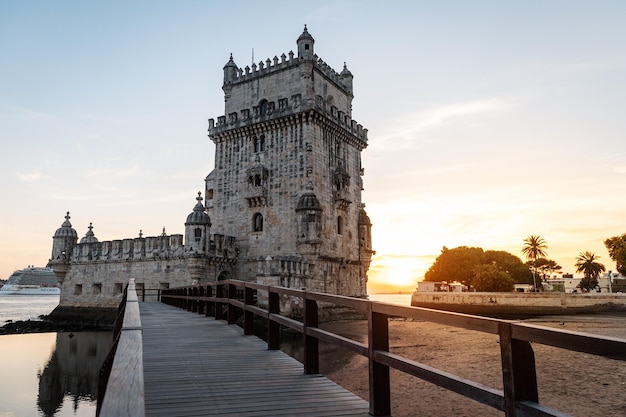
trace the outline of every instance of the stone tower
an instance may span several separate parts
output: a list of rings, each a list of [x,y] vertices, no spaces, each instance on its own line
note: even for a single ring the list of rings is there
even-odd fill
[[[224,68],[223,88],[225,101],[225,115],[209,121],[209,137],[215,144],[215,168],[206,178],[205,205],[216,233],[234,236],[239,252],[235,278],[262,283],[350,296],[366,296],[367,273],[373,252],[371,245],[371,224],[361,200],[363,168],[361,164],[361,152],[367,145],[367,130],[352,119],[353,77],[345,65],[339,74],[314,53],[314,39],[305,28],[297,40],[297,56],[292,52],[240,69],[231,56]]]

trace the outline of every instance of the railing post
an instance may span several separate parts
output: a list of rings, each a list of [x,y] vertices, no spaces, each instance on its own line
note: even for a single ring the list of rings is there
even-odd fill
[[[200,314],[204,314],[204,310],[206,307],[206,301],[204,300],[198,300],[198,308],[197,313]],[[203,286],[199,286],[201,287],[198,287],[198,293],[199,297],[204,297],[206,296],[205,292],[205,288]]]
[[[216,301],[215,306],[215,318],[216,320],[220,320],[224,318],[223,315],[223,307],[224,303]],[[216,286],[216,297],[219,298],[223,298],[224,293],[223,286],[218,283]]]
[[[251,312],[244,309],[244,314],[243,329],[245,335],[254,335],[254,314]],[[244,288],[244,307],[246,306],[253,305],[254,299],[253,300],[254,294],[254,290],[246,286]]]
[[[280,346],[280,325],[272,320],[268,318],[267,328],[268,326],[268,350],[279,350]],[[268,287],[268,310],[269,314],[280,314],[280,301],[278,293],[272,292],[271,287]]]
[[[388,319],[386,315],[378,313],[372,312],[372,303],[368,302],[368,338],[369,342],[368,346],[369,370],[369,386],[370,414],[374,416],[391,416],[390,377],[389,367],[385,365],[378,363],[374,359],[374,355],[375,351],[389,351],[389,342]]]
[[[304,292],[304,370],[305,374],[319,374],[319,343],[318,339],[307,334],[307,328],[312,327],[317,328],[319,324],[318,309],[317,301],[306,298],[308,293]]]
[[[212,315],[215,317],[215,303],[211,301],[207,301],[206,310],[206,314],[205,312],[206,317],[208,317]],[[207,297],[212,297],[213,295],[213,288],[211,285],[207,285],[206,294]]]
[[[498,325],[499,330],[501,354],[504,395],[504,409],[506,417],[512,417],[516,416],[516,402],[521,401],[529,401],[539,403],[536,372],[534,353],[530,342],[514,339],[512,339],[512,328],[511,323],[501,321]]]
[[[237,315],[237,311],[231,303],[229,301],[227,315],[228,324],[235,324],[236,322]],[[238,298],[237,297],[237,290],[235,285],[233,284],[229,284],[228,287],[228,298],[229,300]]]

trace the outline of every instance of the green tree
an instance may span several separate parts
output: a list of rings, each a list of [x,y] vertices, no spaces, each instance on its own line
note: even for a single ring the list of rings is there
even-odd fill
[[[626,275],[626,234],[610,238],[605,240],[604,243],[608,251],[611,258],[616,264],[617,271],[622,275]]]
[[[449,282],[456,281],[460,282],[468,287],[472,285],[473,275],[472,269],[476,265],[485,264],[485,254],[482,248],[462,246],[456,248],[450,249],[444,246],[441,252],[424,276],[424,281],[445,281]]]
[[[600,257],[591,252],[587,251],[583,253],[581,252],[577,258],[575,266],[577,269],[576,271],[584,274],[584,278],[581,280],[580,285],[581,289],[591,290],[596,288],[598,284],[598,278],[601,273],[605,271],[605,266],[597,261]]]
[[[552,272],[558,271],[563,268],[557,264],[554,260],[550,260],[545,258],[539,258],[533,262],[533,266],[542,273],[543,277],[548,276],[552,274]]]
[[[539,236],[533,235],[529,235],[524,241],[524,245],[521,252],[525,255],[531,266],[532,266],[534,291],[537,291],[536,278],[536,272],[535,261],[540,258],[548,256],[546,251],[548,247],[546,241]]]
[[[487,292],[509,292],[514,290],[514,280],[508,272],[503,270],[493,263],[489,264],[476,265],[472,270],[474,274],[473,283],[474,288],[478,291]]]
[[[515,283],[533,283],[532,273],[528,265],[524,264],[520,258],[506,251],[501,251],[487,250],[485,253],[486,263],[489,264],[494,263],[501,269],[509,273]]]

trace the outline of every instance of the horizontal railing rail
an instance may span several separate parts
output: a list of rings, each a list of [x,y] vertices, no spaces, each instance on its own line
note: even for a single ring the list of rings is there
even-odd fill
[[[116,324],[113,347],[101,371],[100,390],[96,416],[103,417],[114,417],[125,416],[140,417],[145,416],[144,382],[143,375],[143,354],[142,331],[137,294],[135,288],[134,279],[131,279],[126,289],[124,298],[120,306],[121,313]]]
[[[278,350],[280,340],[280,325],[303,334],[303,357],[304,373],[319,374],[319,341],[341,346],[369,359],[369,392],[370,414],[376,416],[391,415],[390,367],[504,412],[506,416],[563,416],[567,414],[539,404],[535,359],[531,342],[610,358],[622,361],[626,361],[626,340],[580,333],[509,321],[416,307],[407,307],[355,298],[264,285],[234,280],[226,280],[210,284],[161,290],[161,301],[193,312],[227,320],[229,324],[235,324],[242,313],[244,335],[252,335],[254,315],[267,320],[267,349]],[[389,352],[389,319],[395,317],[415,319],[498,335],[499,339],[503,381],[503,390],[495,389]],[[319,328],[319,306],[333,305],[352,308],[363,314],[368,320],[368,340],[365,344]],[[280,296],[299,298],[304,307],[302,321],[287,316],[280,313]],[[259,296],[263,297],[263,303],[258,303]]]

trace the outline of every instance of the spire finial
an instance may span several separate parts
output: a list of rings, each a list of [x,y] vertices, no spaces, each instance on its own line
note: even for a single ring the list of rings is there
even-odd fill
[[[70,218],[70,213],[71,212],[67,211],[65,218],[68,222]]]
[[[196,197],[196,199],[198,202],[199,204],[202,200],[202,196],[201,191],[198,191],[198,197]]]
[[[162,231],[162,236],[167,236],[166,231],[164,225]]]
[[[93,227],[92,222],[90,222],[88,228],[90,233],[91,232],[92,232]]]
[[[142,238],[143,237],[143,233],[141,229],[140,228],[139,234],[139,238]]]

